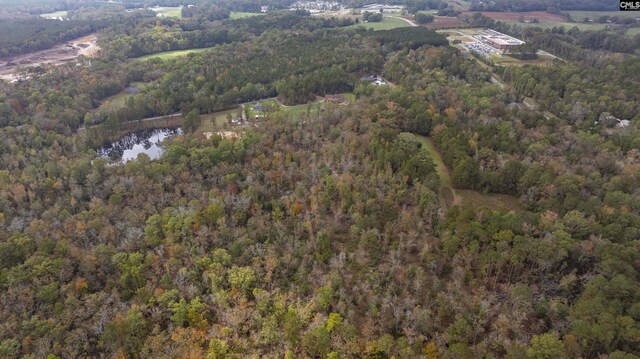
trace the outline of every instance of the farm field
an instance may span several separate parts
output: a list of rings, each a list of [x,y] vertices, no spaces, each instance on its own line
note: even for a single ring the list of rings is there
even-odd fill
[[[237,19],[250,17],[257,16],[262,16],[265,14],[261,13],[241,12],[231,12],[230,15],[230,19]]]
[[[170,51],[152,54],[139,57],[135,59],[144,61],[157,58],[163,60],[171,59],[182,56],[185,56],[191,53],[197,53],[206,51],[211,49],[211,47],[206,48],[199,48],[183,50]]]
[[[40,14],[40,17],[50,19],[54,19],[63,18],[63,19],[68,17],[68,11],[57,11],[55,12],[43,14]]]
[[[567,19],[562,15],[557,14],[553,14],[542,11],[533,11],[531,12],[482,12],[482,16],[483,15],[497,21],[517,21],[521,18],[527,19],[531,19],[535,18],[541,22],[565,22]],[[472,12],[465,12],[464,15],[471,16],[475,13]]]
[[[169,17],[182,18],[182,7],[158,7],[150,9],[156,12],[158,17]]]
[[[405,27],[409,27],[410,25],[409,23],[399,18],[393,17],[384,17],[382,22],[361,22],[348,27],[351,28],[364,27],[368,29],[371,28],[376,31],[381,30],[388,30],[396,28]]]
[[[499,21],[512,25],[517,25],[523,27],[539,27],[546,29],[563,26],[566,29],[576,27],[582,31],[596,31],[606,29],[609,27],[614,28],[618,26],[616,24],[589,22],[581,22],[586,18],[594,20],[602,16],[616,16],[624,18],[635,18],[640,17],[637,13],[629,12],[607,11],[571,11],[567,12],[574,22],[570,21],[565,15],[557,14],[553,14],[541,11],[533,12],[482,12],[482,14],[494,20]],[[632,28],[627,31],[627,35],[631,36],[640,33],[640,28]],[[528,20],[536,19],[540,22],[534,23],[525,23],[520,21],[520,19]],[[465,15],[471,15],[474,13],[466,12]]]

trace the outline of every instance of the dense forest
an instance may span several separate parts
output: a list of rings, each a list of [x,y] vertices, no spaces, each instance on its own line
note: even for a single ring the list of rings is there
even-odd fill
[[[508,28],[542,49],[579,53],[543,66],[502,67],[483,63],[449,45],[442,35],[420,27],[378,31],[345,28],[343,20],[277,12],[258,18],[230,20],[219,7],[201,7],[185,20],[129,18],[100,32],[101,56],[90,61],[32,69],[27,80],[0,83],[0,358],[237,358],[241,357],[316,358],[594,358],[623,359],[640,357],[640,78],[639,62],[631,53],[619,55],[604,33]],[[185,134],[163,141],[164,154],[156,161],[143,154],[123,165],[98,156],[94,145],[101,142],[77,128],[94,124],[97,137],[119,123],[176,112],[185,113]],[[190,118],[266,98],[277,98],[282,107],[252,125],[226,128],[238,135],[206,138]],[[211,48],[177,58],[135,59],[139,55],[199,45]],[[310,111],[318,96],[348,92],[356,99],[348,105],[328,103]],[[100,105],[135,83],[143,85],[118,108]],[[389,86],[375,86],[359,79],[378,73]],[[308,109],[295,118],[286,113],[297,103]]]

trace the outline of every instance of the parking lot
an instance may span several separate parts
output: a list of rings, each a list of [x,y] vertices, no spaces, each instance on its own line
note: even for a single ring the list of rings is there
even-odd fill
[[[470,50],[482,55],[488,56],[492,54],[500,54],[501,51],[497,49],[483,43],[479,42],[467,42],[469,43],[464,43],[461,45]]]

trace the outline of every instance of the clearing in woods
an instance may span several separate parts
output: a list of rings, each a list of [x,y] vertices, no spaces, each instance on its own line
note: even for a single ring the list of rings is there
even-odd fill
[[[264,13],[260,13],[242,12],[231,12],[230,15],[230,19],[238,19],[256,16],[261,16],[265,15]]]
[[[154,7],[150,9],[158,14],[155,15],[162,18],[172,17],[177,18],[182,18],[182,7]]]
[[[515,197],[502,194],[494,194],[486,195],[476,191],[456,189],[453,186],[449,171],[445,164],[439,151],[430,137],[408,133],[402,133],[408,136],[412,136],[414,140],[420,143],[434,162],[436,166],[436,170],[440,178],[440,186],[439,194],[442,205],[446,208],[456,205],[471,206],[478,208],[486,208],[492,210],[512,211],[511,210],[517,211],[521,210],[519,200]]]
[[[48,19],[66,19],[68,16],[68,11],[57,11],[55,12],[43,14],[40,14],[40,17]]]
[[[350,28],[363,27],[367,28],[367,29],[371,28],[376,31],[381,30],[389,30],[391,29],[411,26],[408,22],[396,17],[390,17],[384,16],[382,22],[362,22],[349,26]]]
[[[101,49],[96,44],[97,36],[93,34],[69,41],[68,43],[59,44],[51,48],[15,56],[8,59],[4,59],[0,60],[0,79],[4,79],[9,81],[17,79],[16,73],[24,68],[42,65],[59,65],[73,61],[80,55],[88,57],[95,57]]]
[[[206,51],[212,49],[212,47],[205,48],[198,48],[183,50],[170,51],[157,53],[143,56],[135,58],[134,59],[138,60],[142,60],[144,61],[152,59],[159,59],[163,60],[172,59],[178,57],[185,56],[191,53],[197,53]]]

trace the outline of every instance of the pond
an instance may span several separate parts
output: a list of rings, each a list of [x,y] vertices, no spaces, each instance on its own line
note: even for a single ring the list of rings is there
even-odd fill
[[[100,148],[96,151],[100,157],[106,158],[124,163],[137,158],[138,154],[145,153],[151,160],[159,159],[164,150],[159,146],[161,142],[166,139],[183,133],[180,128],[159,128],[157,129],[151,129],[143,130],[128,134],[121,139],[106,146]]]

